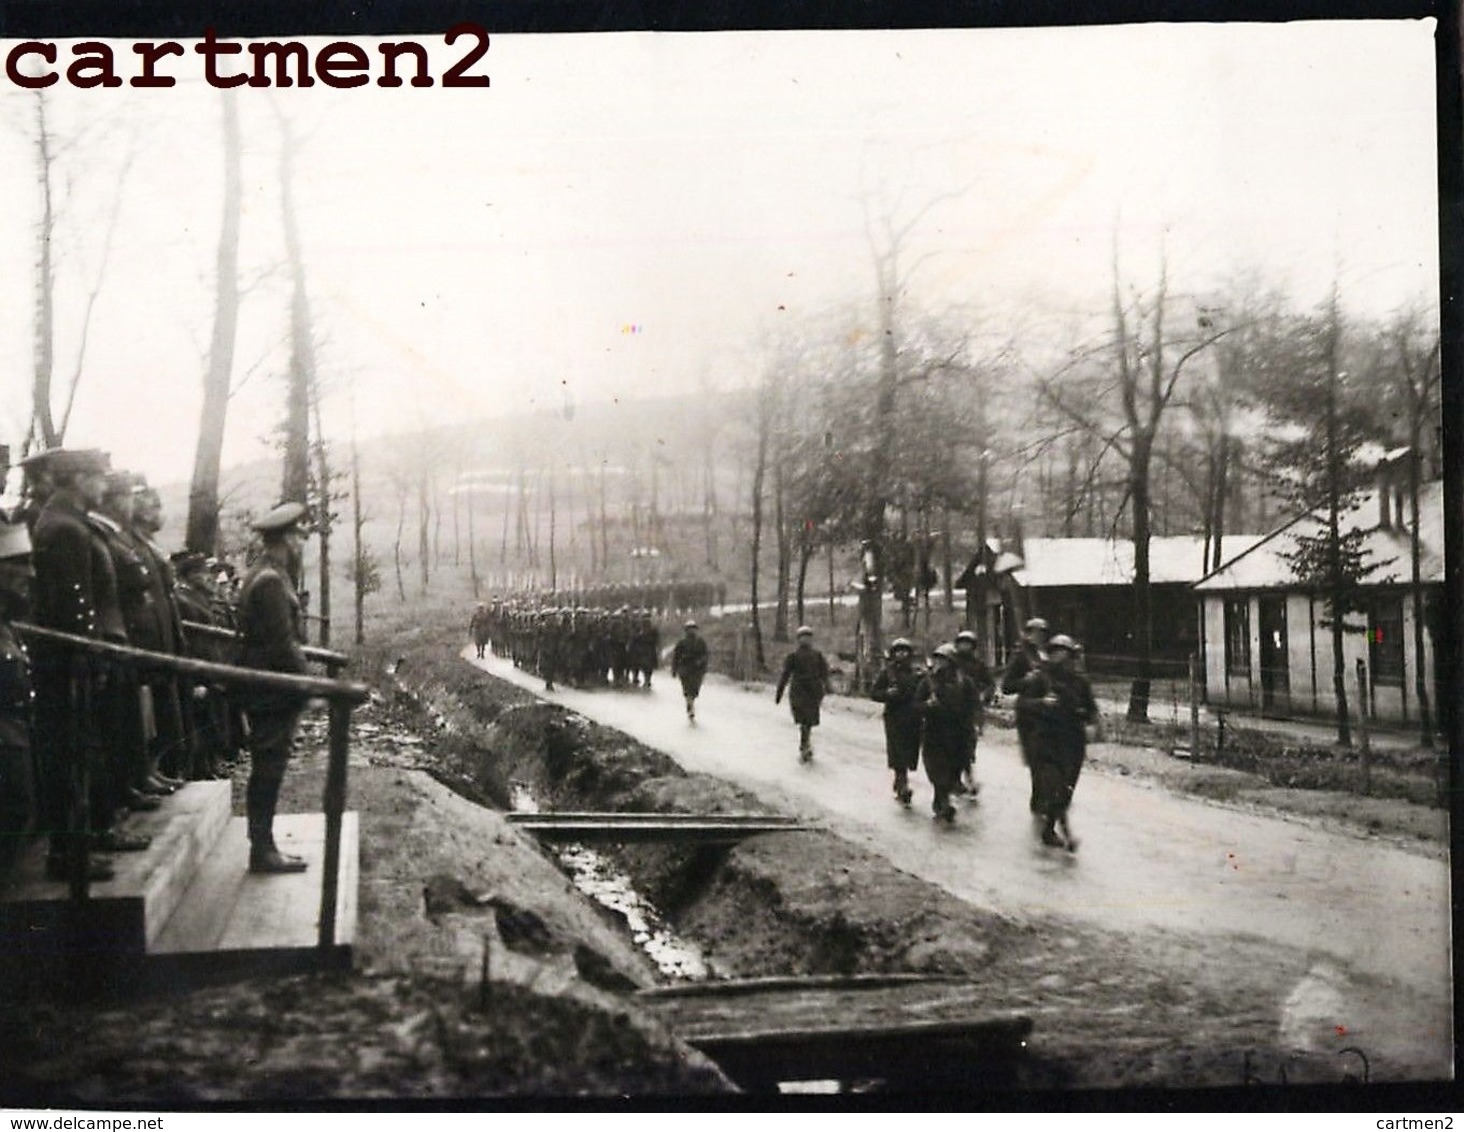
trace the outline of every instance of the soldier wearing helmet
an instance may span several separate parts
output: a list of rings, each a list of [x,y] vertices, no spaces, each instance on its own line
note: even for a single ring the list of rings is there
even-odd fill
[[[922,751],[927,776],[933,787],[932,812],[937,821],[953,822],[956,815],[951,796],[959,779],[964,757],[967,720],[974,709],[975,689],[961,671],[956,659],[956,649],[952,643],[944,643],[934,650],[931,670],[921,681],[917,693],[922,709],[924,725]]]
[[[974,766],[976,746],[984,721],[985,706],[995,689],[995,682],[989,667],[978,651],[978,637],[970,629],[962,629],[954,638],[954,660],[964,676],[970,681],[975,692],[970,716],[966,723],[962,772],[957,784],[957,793],[979,794],[979,786],[974,779]]]
[[[1069,826],[1068,811],[1086,752],[1086,728],[1099,722],[1098,709],[1088,679],[1074,666],[1078,645],[1069,637],[1060,633],[1047,642],[1048,660],[1022,678],[1021,698],[1029,703],[1033,730],[1029,762],[1032,774],[1035,811],[1040,820],[1040,838],[1043,844],[1075,851],[1078,843]]]
[[[871,699],[883,704],[883,718],[888,768],[894,773],[893,788],[895,799],[907,808],[913,800],[908,775],[918,767],[922,729],[922,714],[918,693],[922,674],[915,668],[912,643],[907,638],[899,638],[891,643],[886,660],[871,687]]]
[[[681,683],[688,721],[695,724],[695,705],[708,665],[708,647],[705,640],[699,635],[699,628],[695,620],[687,620],[683,627],[683,635],[673,648],[671,662],[671,675]]]
[[[828,689],[829,669],[825,656],[813,645],[813,630],[805,625],[797,630],[797,647],[786,656],[775,694],[775,702],[781,702],[784,692],[788,691],[791,711],[800,733],[800,761],[808,763],[812,758],[811,730],[820,722],[820,705]]]

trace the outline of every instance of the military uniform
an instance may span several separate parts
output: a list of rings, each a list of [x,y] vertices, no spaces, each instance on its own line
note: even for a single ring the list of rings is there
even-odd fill
[[[685,701],[688,718],[694,722],[695,718],[694,706],[708,668],[709,657],[707,642],[696,633],[697,626],[695,622],[686,622],[684,635],[673,648],[671,662],[671,675],[680,681]]]
[[[1028,704],[1034,731],[1031,763],[1036,811],[1042,820],[1041,837],[1044,844],[1076,850],[1077,843],[1069,828],[1068,811],[1086,753],[1086,725],[1098,722],[1098,708],[1087,678],[1071,666],[1076,644],[1061,634],[1048,643],[1052,658],[1047,664],[1032,670],[1022,680],[1021,696]]]
[[[113,725],[99,710],[98,697],[107,692],[113,667],[60,645],[37,642],[31,652],[35,693],[34,736],[43,828],[50,838],[48,870],[53,877],[65,876],[69,836],[109,827],[113,816],[109,785],[104,782],[94,814],[88,784],[93,773],[105,769],[95,740]],[[125,644],[127,639],[112,559],[100,529],[88,518],[88,500],[74,482],[105,473],[107,460],[102,452],[55,452],[49,462],[56,476],[74,485],[57,489],[38,516],[33,537],[34,615],[37,625],[69,634]],[[92,861],[87,870],[92,879],[102,879],[110,873],[104,862]]]
[[[829,667],[822,653],[812,646],[812,630],[801,626],[798,631],[799,646],[786,657],[775,693],[775,702],[780,702],[786,689],[788,693],[792,716],[800,731],[800,759],[806,762],[812,758],[811,729],[819,724],[821,703],[827,690],[829,678]]]
[[[302,504],[283,504],[255,524],[255,530],[266,536],[267,550],[245,576],[239,599],[240,665],[271,672],[302,675],[308,671],[301,644],[302,607],[292,579],[270,553],[268,544],[297,529],[306,512]],[[250,851],[250,870],[256,872],[295,872],[306,868],[304,860],[280,853],[273,839],[273,819],[303,705],[301,698],[292,692],[250,691],[242,699],[248,730],[251,767],[246,789],[246,812]]]
[[[933,788],[932,810],[936,818],[953,822],[956,812],[949,799],[959,779],[964,758],[967,721],[974,708],[975,690],[955,663],[953,646],[944,644],[936,649],[934,670],[921,680],[917,695],[923,710],[923,726],[922,755],[927,776]]]
[[[921,676],[912,663],[912,646],[902,638],[892,644],[889,658],[878,673],[871,688],[871,698],[884,705],[882,719],[886,742],[887,767],[894,772],[893,790],[897,800],[908,806],[912,796],[907,776],[918,767],[922,732],[922,714],[919,695]]]
[[[36,787],[31,738],[33,691],[29,656],[24,645],[11,626],[8,612],[0,623],[0,875],[19,857],[33,828],[36,815]]]

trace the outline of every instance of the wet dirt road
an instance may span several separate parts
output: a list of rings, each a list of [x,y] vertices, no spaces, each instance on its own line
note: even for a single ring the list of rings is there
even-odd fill
[[[1413,1020],[1448,1047],[1451,972],[1448,866],[1441,859],[1315,825],[1175,795],[1137,779],[1087,770],[1078,784],[1071,819],[1082,846],[1076,856],[1037,844],[1027,810],[1028,778],[1011,731],[993,728],[981,738],[977,759],[980,800],[963,804],[953,827],[931,820],[929,784],[917,772],[915,804],[907,811],[892,800],[877,704],[839,697],[826,699],[812,763],[798,763],[796,727],[769,692],[709,676],[697,705],[697,723],[687,723],[678,685],[660,673],[652,690],[544,691],[542,682],[492,657],[472,663],[673,756],[683,767],[732,780],[782,808],[824,821],[838,834],[966,900],[1010,914],[1058,912],[1115,930],[1163,929],[1214,936],[1253,934],[1297,950],[1322,994],[1349,994],[1349,971],[1407,988]],[[1430,1018],[1415,1015],[1422,1002]]]

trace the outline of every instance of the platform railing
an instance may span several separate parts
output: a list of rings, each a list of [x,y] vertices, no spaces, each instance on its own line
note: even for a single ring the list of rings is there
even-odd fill
[[[182,625],[185,635],[193,639],[209,639],[227,643],[238,644],[242,639],[238,632],[227,628],[186,620],[182,620]],[[326,668],[327,675],[334,679],[349,663],[350,659],[346,654],[316,646],[302,645],[302,652],[308,661],[321,664]]]
[[[325,699],[329,706],[328,759],[323,802],[326,827],[318,943],[321,950],[334,947],[341,833],[346,794],[350,723],[353,708],[370,696],[365,684],[336,679],[272,672],[151,651],[16,622],[12,626],[29,642],[68,649],[72,700],[71,727],[78,727],[85,714],[88,681],[80,663],[84,657],[105,659],[143,673],[163,672],[207,681],[229,690],[292,693],[302,700]],[[70,863],[70,889],[73,900],[82,901],[88,899],[87,844],[89,829],[85,771],[74,776],[73,787],[77,794],[77,808],[81,818]],[[307,658],[330,664],[331,660],[321,656],[311,657],[329,650],[306,649]],[[73,763],[82,767],[85,760],[77,758]]]

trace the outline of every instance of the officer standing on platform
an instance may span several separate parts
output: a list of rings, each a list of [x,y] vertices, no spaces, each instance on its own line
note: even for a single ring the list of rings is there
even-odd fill
[[[272,672],[300,675],[307,673],[301,638],[302,606],[294,583],[300,568],[306,506],[297,502],[282,503],[252,525],[264,543],[259,559],[245,575],[239,601],[240,665]],[[274,843],[273,824],[278,798],[303,705],[298,694],[250,690],[242,699],[248,727],[251,767],[246,790],[247,829],[250,842],[249,871],[256,873],[288,873],[305,871],[307,864],[303,858],[282,853]]]

